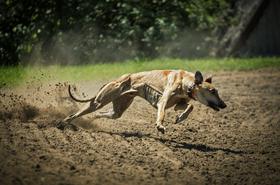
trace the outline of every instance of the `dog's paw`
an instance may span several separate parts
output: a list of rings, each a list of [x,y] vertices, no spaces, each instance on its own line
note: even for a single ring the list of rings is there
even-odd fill
[[[177,124],[182,122],[181,118],[179,117],[181,116],[176,116],[176,118],[174,124]]]
[[[61,130],[65,130],[67,128],[74,131],[78,131],[78,127],[70,123],[69,123],[62,121],[57,121],[59,122],[55,123],[55,127]]]
[[[62,130],[64,130],[67,125],[67,123],[62,121],[58,121],[54,123],[54,126],[59,129]]]
[[[165,126],[160,125],[156,126],[157,130],[163,134],[165,133],[166,128],[164,127]]]

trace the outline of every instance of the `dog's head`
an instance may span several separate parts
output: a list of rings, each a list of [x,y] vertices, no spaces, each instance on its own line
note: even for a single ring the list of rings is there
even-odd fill
[[[205,105],[208,106],[217,111],[219,111],[219,109],[223,109],[227,106],[226,105],[223,100],[219,97],[218,90],[216,89],[215,88],[212,83],[212,77],[209,77],[204,80],[202,75],[200,71],[197,71],[195,74],[195,78],[194,87],[192,91],[192,95],[196,100]]]

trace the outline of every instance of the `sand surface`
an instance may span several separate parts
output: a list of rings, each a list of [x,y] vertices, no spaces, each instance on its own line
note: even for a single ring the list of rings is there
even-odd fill
[[[276,69],[264,69],[260,70],[235,72],[219,72],[215,74],[213,82],[219,90],[220,95],[229,107],[218,112],[193,101],[194,109],[188,119],[181,124],[173,124],[177,113],[168,109],[164,125],[168,128],[164,135],[158,133],[155,128],[156,110],[142,99],[136,98],[133,103],[120,119],[115,120],[103,119],[94,119],[89,115],[74,121],[78,129],[67,127],[63,130],[56,128],[56,123],[63,118],[78,109],[81,105],[74,102],[69,99],[65,88],[67,84],[54,82],[48,83],[44,82],[40,83],[40,77],[35,77],[33,81],[27,83],[15,89],[1,88],[0,94],[0,184],[29,184],[78,184],[138,184],[173,184],[258,184],[262,185],[269,184],[273,185],[280,184],[280,71]],[[92,96],[100,87],[103,82],[85,82],[76,85],[80,90],[82,96]],[[103,110],[111,108],[107,106]]]

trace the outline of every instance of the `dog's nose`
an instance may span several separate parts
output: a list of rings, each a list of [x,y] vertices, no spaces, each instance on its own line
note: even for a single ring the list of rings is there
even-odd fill
[[[221,103],[220,107],[223,109],[227,107],[227,106],[224,102],[222,103]]]

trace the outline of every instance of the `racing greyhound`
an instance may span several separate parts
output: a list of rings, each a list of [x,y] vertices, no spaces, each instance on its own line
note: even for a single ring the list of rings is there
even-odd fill
[[[193,73],[182,70],[152,70],[154,71],[149,71],[130,74],[126,74],[117,79],[106,84],[98,91],[97,95],[91,98],[82,100],[77,98],[72,94],[70,84],[68,90],[71,98],[78,102],[87,103],[83,108],[76,113],[65,118],[62,122],[67,124],[76,118],[95,111],[112,102],[113,106],[112,110],[96,114],[94,118],[99,118],[103,117],[113,119],[120,118],[125,110],[130,106],[135,96],[139,96],[148,101],[151,105],[157,109],[157,113],[156,126],[157,130],[164,134],[166,128],[161,124],[163,123],[166,109],[174,106],[174,110],[184,110],[181,114],[177,115],[175,123],[179,123],[186,119],[193,109],[193,105],[189,104],[190,100],[196,100],[205,105],[208,106],[217,111],[226,107],[224,101],[220,99],[218,92],[212,84],[212,77],[209,77],[204,80],[200,70]]]

